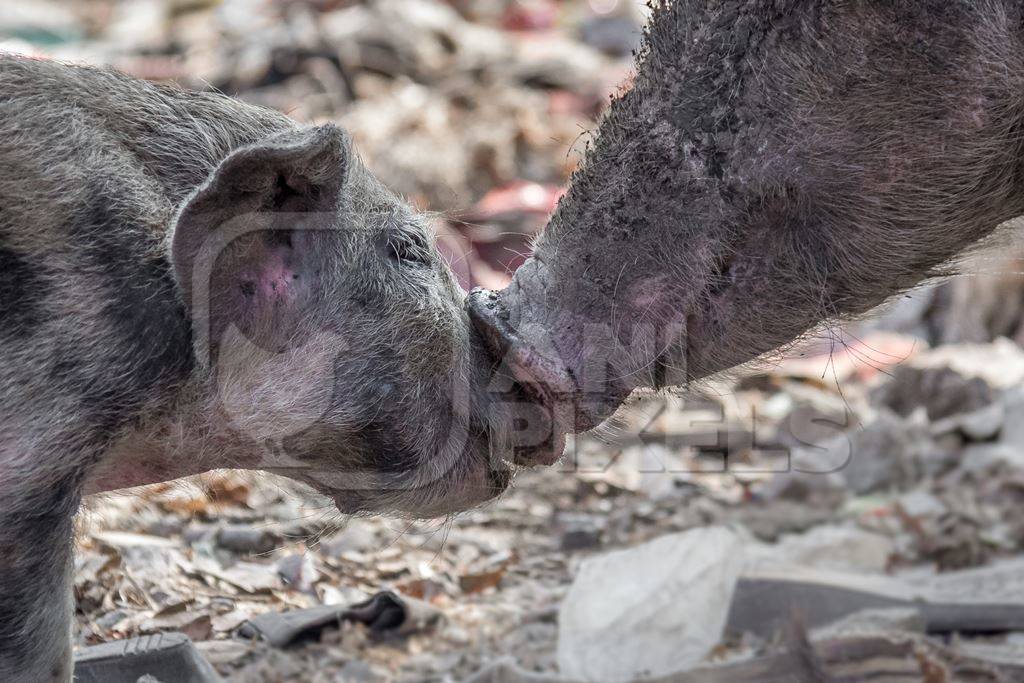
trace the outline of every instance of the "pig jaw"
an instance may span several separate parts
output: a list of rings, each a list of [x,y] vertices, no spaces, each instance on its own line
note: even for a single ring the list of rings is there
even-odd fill
[[[498,450],[496,438],[476,414],[484,415],[483,376],[473,379],[471,414],[453,415],[444,436],[427,436],[433,446],[426,452],[406,453],[410,459],[408,467],[388,469],[380,465],[346,458],[345,449],[357,441],[366,441],[357,433],[336,436],[329,463],[308,460],[309,453],[291,438],[268,437],[243,428],[219,398],[207,400],[219,391],[207,385],[208,379],[197,375],[181,395],[190,397],[175,406],[154,406],[155,414],[145,421],[144,428],[129,431],[112,444],[86,478],[83,491],[86,495],[162,482],[224,468],[260,470],[302,481],[333,500],[341,513],[388,513],[400,516],[424,518],[448,515],[481,505],[502,494],[510,485],[514,469],[507,452]],[[381,442],[375,449],[382,456],[399,457],[397,444]]]

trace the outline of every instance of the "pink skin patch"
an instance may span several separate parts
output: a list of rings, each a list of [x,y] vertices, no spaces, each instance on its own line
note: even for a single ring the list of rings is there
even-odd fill
[[[680,299],[679,289],[671,287],[669,279],[664,276],[641,277],[628,288],[626,299],[633,308],[633,324],[637,327],[630,332],[637,334],[654,334],[661,345],[682,334],[686,334],[686,327],[680,328],[679,317],[677,311],[685,310],[687,304]]]
[[[282,350],[290,345],[302,317],[302,300],[308,296],[312,282],[303,266],[303,261],[291,244],[270,244],[260,241],[234,254],[235,270],[225,269],[217,286],[231,296],[218,310],[219,318],[213,331],[217,338],[234,323],[242,334],[263,348]]]
[[[280,247],[265,251],[261,260],[250,268],[239,274],[242,285],[242,292],[247,299],[255,299],[255,305],[260,308],[264,307],[275,308],[292,304],[298,296],[298,289],[296,285],[299,279],[294,269],[287,263],[290,250],[286,247]]]
[[[638,317],[642,317],[643,312],[655,309],[665,301],[665,278],[661,276],[643,278],[631,285],[630,290],[630,297],[635,310],[639,312]]]
[[[290,300],[294,298],[294,289],[292,285],[295,278],[294,272],[285,264],[283,254],[279,253],[270,254],[262,271],[256,279],[257,285],[257,292],[260,297],[267,300],[280,299]]]

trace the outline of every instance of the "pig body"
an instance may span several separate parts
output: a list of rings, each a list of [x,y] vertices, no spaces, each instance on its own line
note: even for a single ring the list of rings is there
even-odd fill
[[[489,360],[482,360],[462,306],[462,296],[420,218],[376,181],[360,162],[344,132],[332,125],[305,128],[278,113],[214,95],[149,84],[109,71],[0,55],[0,425],[0,681],[67,681],[71,675],[69,632],[73,520],[82,494],[158,481],[219,467],[262,468],[295,477],[332,496],[343,511],[392,511],[415,515],[447,514],[491,498],[507,486],[510,471],[490,445],[483,394]]]
[[[822,323],[861,315],[893,295],[939,273],[954,256],[1024,211],[1021,158],[1024,117],[1024,5],[1010,1],[884,0],[817,2],[806,0],[678,0],[656,6],[631,88],[612,102],[580,169],[529,260],[503,292],[475,294],[472,313],[497,350],[507,353],[511,370],[561,413],[555,420],[567,430],[584,430],[603,420],[634,388],[682,385],[749,361],[788,344]]]
[[[151,113],[136,102],[115,103],[125,93],[125,80],[101,72],[0,56],[0,291],[2,298],[0,345],[5,360],[0,371],[0,642],[0,680],[66,681],[70,674],[69,634],[72,522],[86,477],[123,429],[148,409],[169,411],[176,389],[186,384],[194,365],[188,321],[165,254],[165,242],[178,202],[190,193],[229,151],[283,127],[277,117],[254,117],[235,131],[225,125],[210,150],[194,150],[188,137],[203,135],[202,129],[155,130]],[[115,127],[105,125],[103,117],[124,108],[135,117]],[[201,110],[203,102],[181,103]]]

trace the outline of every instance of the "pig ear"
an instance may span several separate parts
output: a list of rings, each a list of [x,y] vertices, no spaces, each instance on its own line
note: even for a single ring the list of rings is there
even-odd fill
[[[281,322],[266,317],[296,317],[303,300],[302,292],[313,284],[298,278],[315,254],[309,247],[315,240],[311,233],[336,217],[349,165],[350,145],[347,136],[338,126],[329,125],[284,132],[230,154],[178,212],[170,242],[170,255],[177,283],[192,318],[197,346],[211,347],[230,322],[257,324],[268,329]]]

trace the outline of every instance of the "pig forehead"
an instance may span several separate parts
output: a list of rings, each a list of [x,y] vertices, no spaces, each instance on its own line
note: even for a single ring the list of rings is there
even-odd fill
[[[351,212],[366,215],[377,215],[386,216],[396,213],[411,213],[408,205],[370,173],[361,168],[350,173],[348,181],[342,189],[343,195],[342,200]]]
[[[351,228],[372,233],[419,224],[418,217],[411,208],[396,198],[390,197],[379,197],[367,202],[352,202],[351,208],[346,217],[350,223]]]

